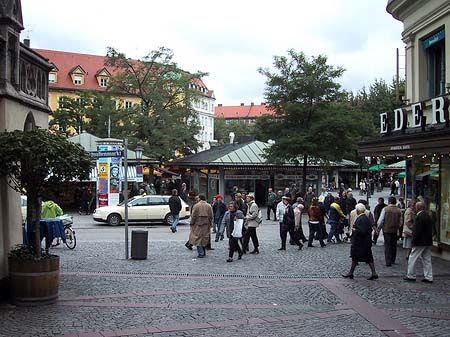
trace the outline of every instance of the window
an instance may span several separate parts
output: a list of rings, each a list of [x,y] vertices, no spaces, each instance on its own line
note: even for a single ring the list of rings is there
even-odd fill
[[[103,87],[107,87],[108,83],[108,79],[103,77],[103,78],[100,79],[100,86]]]
[[[51,83],[55,83],[56,81],[56,73],[49,73],[49,82]]]
[[[64,96],[59,96],[58,99],[58,108],[63,108],[64,106]]]
[[[79,75],[75,75],[73,79],[73,83],[76,85],[82,85],[83,80],[83,76]]]
[[[426,54],[427,64],[427,69],[428,91],[429,97],[433,97],[445,94],[445,30],[442,30],[429,37],[423,41],[423,46],[425,50]]]
[[[132,108],[133,104],[131,101],[125,101],[125,108],[128,109]]]

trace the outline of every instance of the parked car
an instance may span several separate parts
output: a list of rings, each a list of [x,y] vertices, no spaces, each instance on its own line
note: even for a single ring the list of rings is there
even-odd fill
[[[171,225],[173,221],[169,207],[169,200],[170,196],[162,195],[146,195],[144,196],[136,196],[128,200],[128,220],[131,222],[163,222],[168,225]],[[101,222],[105,222],[112,226],[118,226],[124,221],[125,215],[124,201],[116,206],[104,206],[96,209],[93,214],[93,220]],[[190,208],[181,198],[182,208],[180,212],[180,220],[183,219],[189,218],[190,214]]]

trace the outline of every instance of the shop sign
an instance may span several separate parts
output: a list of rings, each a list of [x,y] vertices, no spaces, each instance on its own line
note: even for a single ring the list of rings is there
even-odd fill
[[[226,175],[225,174],[224,179],[229,180],[269,180],[271,176],[267,175]]]
[[[393,117],[387,112],[380,113],[380,133],[383,134],[388,133],[391,131],[402,131],[408,128],[424,127],[428,124],[434,125],[445,123],[448,127],[450,123],[449,110],[449,97],[441,96],[431,99],[431,121],[428,121],[426,116],[424,116],[425,105],[425,101],[412,104],[411,106],[410,121],[408,118],[407,110],[403,108],[398,108],[393,111]],[[393,118],[393,126],[391,120]]]
[[[275,174],[275,179],[278,180],[302,180],[303,175],[291,175],[277,174],[276,176]]]
[[[219,175],[217,174],[209,174],[208,177],[210,179],[219,179]]]

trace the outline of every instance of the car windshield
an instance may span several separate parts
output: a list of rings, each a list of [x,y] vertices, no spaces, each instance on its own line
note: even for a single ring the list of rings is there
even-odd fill
[[[141,197],[142,196],[137,196],[133,197],[129,199],[128,198],[128,203],[129,203]],[[124,200],[117,205],[119,206],[123,206],[125,202],[125,200]]]

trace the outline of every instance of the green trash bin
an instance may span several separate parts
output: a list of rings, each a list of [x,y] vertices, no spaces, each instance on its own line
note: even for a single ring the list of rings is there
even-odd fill
[[[148,231],[140,230],[133,230],[131,234],[131,258],[134,259],[147,259],[148,243]]]

